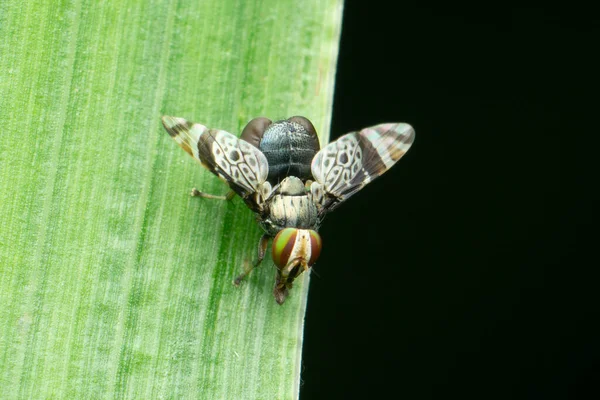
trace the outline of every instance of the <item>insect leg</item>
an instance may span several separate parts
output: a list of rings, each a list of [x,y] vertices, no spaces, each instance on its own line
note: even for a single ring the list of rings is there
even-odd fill
[[[235,286],[239,286],[241,282],[251,271],[261,263],[265,256],[269,238],[268,234],[263,234],[259,241],[258,248],[258,255],[257,260],[251,264],[246,264],[244,268],[244,272],[236,278],[233,282]]]
[[[208,194],[208,193],[198,191],[196,188],[193,188],[191,194],[192,197],[199,197],[213,199],[226,200],[230,200],[234,197],[235,193],[233,190],[230,190],[225,196]]]

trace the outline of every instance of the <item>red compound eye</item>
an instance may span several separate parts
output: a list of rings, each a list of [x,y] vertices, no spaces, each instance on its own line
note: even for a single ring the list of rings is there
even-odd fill
[[[322,246],[322,241],[320,236],[317,232],[313,230],[309,230],[310,239],[311,247],[311,254],[310,259],[308,263],[309,266],[312,266],[317,260],[319,258]]]
[[[272,249],[272,257],[275,264],[281,269],[285,267],[289,260],[296,243],[297,233],[298,235],[298,229],[294,228],[285,228],[278,233],[273,240]]]
[[[307,230],[292,228],[285,228],[278,233],[273,240],[272,249],[272,256],[273,260],[279,269],[283,269],[291,261],[295,259],[303,260],[305,265],[309,267],[315,263],[319,256],[321,251],[321,239],[318,233],[313,230]]]

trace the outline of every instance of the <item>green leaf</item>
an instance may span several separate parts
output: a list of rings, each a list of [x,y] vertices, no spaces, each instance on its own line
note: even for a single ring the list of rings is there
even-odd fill
[[[272,296],[275,271],[270,257],[237,289],[231,281],[255,255],[260,232],[253,215],[239,198],[230,202],[189,197],[189,190],[194,186],[210,193],[226,194],[226,185],[201,168],[166,135],[159,121],[162,114],[174,115],[237,133],[251,118],[263,115],[276,120],[299,114],[312,119],[323,142],[327,141],[341,19],[342,0],[268,1],[119,1],[45,0],[26,2],[12,0],[0,2],[0,118],[2,133],[0,152],[0,398],[115,398],[282,399],[298,397],[302,335],[309,276],[299,279],[283,307]]]

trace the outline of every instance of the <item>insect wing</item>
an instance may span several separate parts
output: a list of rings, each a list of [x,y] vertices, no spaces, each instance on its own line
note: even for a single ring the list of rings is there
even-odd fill
[[[226,181],[237,194],[244,198],[258,191],[261,185],[266,181],[268,174],[268,161],[262,152],[250,144],[223,130],[210,129],[203,125],[189,122],[183,118],[164,116],[162,122],[169,135],[189,154],[217,176]]]
[[[322,185],[325,193],[335,196],[336,200],[326,207],[330,210],[361,189],[370,182],[381,175],[394,165],[409,149],[414,140],[414,130],[410,125],[403,123],[386,123],[367,128],[357,132],[348,133],[325,147],[315,155],[311,165],[311,171],[314,179]]]

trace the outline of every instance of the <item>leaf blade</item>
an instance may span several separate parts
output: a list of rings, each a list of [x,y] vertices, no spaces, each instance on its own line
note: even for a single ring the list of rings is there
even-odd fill
[[[5,133],[0,144],[0,206],[0,300],[5,307],[0,312],[0,378],[3,394],[24,397],[131,397],[286,398],[297,397],[303,320],[308,282],[300,280],[283,308],[272,300],[273,268],[263,264],[239,290],[230,285],[245,259],[252,256],[260,233],[251,214],[239,200],[229,204],[188,198],[187,193],[192,186],[215,192],[227,190],[212,175],[200,169],[160,130],[159,115],[176,114],[237,133],[248,119],[260,115],[282,118],[295,114],[307,114],[322,134],[328,132],[341,9],[340,1],[304,3],[301,7],[290,2],[208,2],[189,4],[158,1],[102,3],[76,1],[27,3],[24,11],[17,2],[2,2],[0,29],[9,40],[1,45],[0,116]]]

